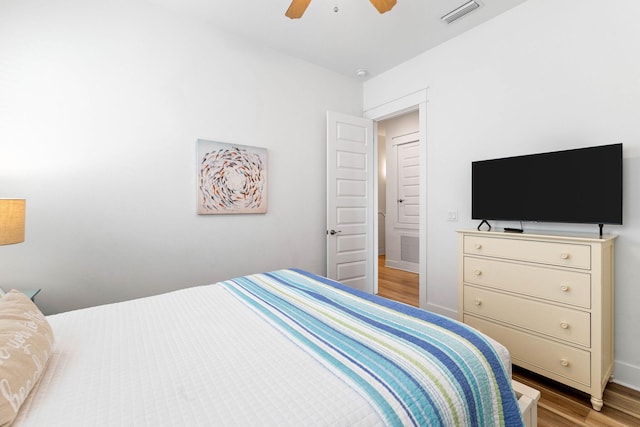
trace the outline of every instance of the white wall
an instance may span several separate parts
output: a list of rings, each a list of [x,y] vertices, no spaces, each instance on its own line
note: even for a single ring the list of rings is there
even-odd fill
[[[530,0],[500,16],[365,83],[364,110],[374,108],[428,86],[427,141],[427,301],[456,311],[457,297],[457,252],[456,229],[475,227],[477,222],[470,220],[470,163],[474,160],[620,142],[624,143],[624,226],[607,226],[605,232],[620,235],[616,242],[615,352],[616,370],[614,381],[640,389],[640,341],[636,338],[640,324],[640,287],[635,269],[640,262],[640,197],[636,187],[640,179],[640,128],[638,124],[638,102],[640,95],[640,2],[629,0],[606,2],[595,0]],[[598,231],[594,226],[541,225],[525,224],[525,228]],[[447,211],[459,210],[459,222],[447,222]]]
[[[0,287],[43,288],[36,302],[48,313],[147,295],[251,273],[294,266],[323,274],[325,270],[325,134],[327,109],[358,115],[362,113],[362,83],[290,57],[249,44],[191,18],[177,16],[141,1],[54,0],[5,0],[0,3],[0,197],[25,197],[27,201],[26,243],[0,248]],[[268,148],[268,213],[264,215],[195,215],[195,140],[199,138]]]

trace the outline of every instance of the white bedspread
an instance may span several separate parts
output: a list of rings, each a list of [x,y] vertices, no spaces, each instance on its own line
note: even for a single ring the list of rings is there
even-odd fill
[[[377,415],[359,395],[217,284],[192,288],[152,297],[48,316],[56,338],[56,347],[48,368],[40,383],[24,404],[13,426],[158,426],[271,425],[275,426],[328,425],[335,426],[382,425]],[[498,344],[499,351],[508,367],[508,352]]]

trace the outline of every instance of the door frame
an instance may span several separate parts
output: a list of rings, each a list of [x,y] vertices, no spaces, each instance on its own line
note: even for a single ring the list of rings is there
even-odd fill
[[[377,149],[378,145],[377,130],[377,122],[404,114],[418,109],[419,122],[418,126],[420,138],[420,163],[422,170],[426,172],[420,174],[419,237],[419,306],[426,309],[428,305],[427,296],[427,240],[426,236],[427,224],[427,175],[426,171],[427,161],[427,117],[428,87],[405,96],[378,106],[365,110],[362,117],[374,120],[374,171],[372,171],[372,178],[374,182],[373,199],[375,215],[373,215],[373,234],[374,242],[378,242],[378,220],[377,210],[378,204],[378,159]],[[376,243],[372,247],[372,253],[374,269],[374,293],[378,293],[378,247]]]

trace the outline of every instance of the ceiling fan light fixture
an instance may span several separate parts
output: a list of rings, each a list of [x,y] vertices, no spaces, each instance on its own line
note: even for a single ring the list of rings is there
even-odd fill
[[[285,14],[288,18],[293,19],[298,19],[302,17],[311,0],[292,0],[290,5]],[[370,0],[371,3],[378,11],[381,14],[385,13],[392,9],[396,4],[398,0]],[[334,13],[338,13],[339,11],[337,4],[333,8]]]
[[[480,5],[476,0],[471,0],[448,13],[441,17],[441,20],[447,22],[445,23],[450,24],[456,20],[476,9],[480,7]]]

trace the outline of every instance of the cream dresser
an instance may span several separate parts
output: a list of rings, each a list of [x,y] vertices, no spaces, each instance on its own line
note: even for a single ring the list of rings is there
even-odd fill
[[[613,374],[613,284],[614,236],[575,237],[546,234],[524,234],[463,230],[459,232],[459,319],[496,339],[509,349],[514,364],[550,378],[590,394],[593,408],[599,411],[603,404],[603,390]]]

